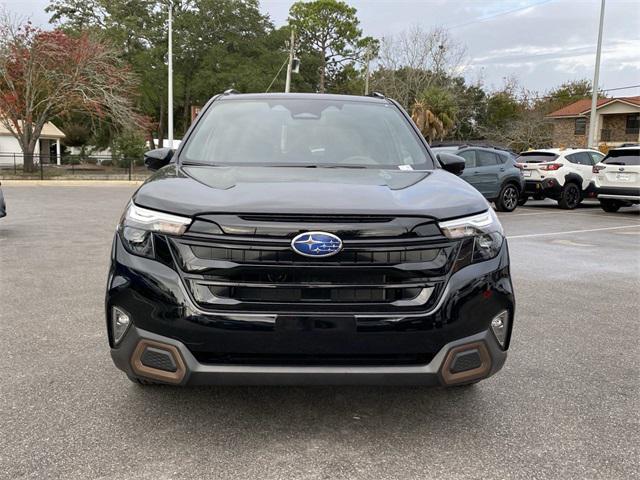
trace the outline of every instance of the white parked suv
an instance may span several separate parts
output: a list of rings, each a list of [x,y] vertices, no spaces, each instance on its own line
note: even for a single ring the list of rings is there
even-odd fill
[[[608,212],[615,212],[621,207],[640,203],[640,145],[611,149],[603,160],[593,167],[594,177],[589,190],[599,199],[602,209]]]
[[[604,156],[600,151],[589,149],[575,149],[571,148],[563,149],[553,148],[555,149],[542,149],[523,152],[516,160],[523,172],[525,183],[525,188],[519,204],[523,205],[531,195],[535,199],[551,198],[558,201],[559,208],[568,209],[574,209],[585,198],[593,176],[593,166],[602,160]]]

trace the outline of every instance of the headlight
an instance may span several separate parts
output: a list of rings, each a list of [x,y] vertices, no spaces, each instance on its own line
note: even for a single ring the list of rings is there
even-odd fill
[[[133,254],[149,257],[154,257],[153,232],[162,233],[172,235],[182,235],[187,229],[191,222],[190,218],[165,213],[136,206],[133,202],[130,202],[121,219],[118,229],[121,233],[121,237],[126,248]]]
[[[488,211],[481,214],[471,216],[439,223],[439,226],[445,236],[450,239],[459,239],[463,240],[456,264],[456,270],[457,270],[469,264],[486,260],[493,258],[499,253],[503,240],[503,229],[494,211],[490,208]]]

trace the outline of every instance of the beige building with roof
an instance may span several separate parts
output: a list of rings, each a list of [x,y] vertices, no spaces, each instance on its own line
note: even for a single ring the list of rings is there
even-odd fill
[[[595,146],[602,147],[613,147],[628,143],[640,143],[640,96],[633,97],[603,98],[598,100],[596,111],[596,127]],[[553,112],[546,117],[553,122],[553,147],[587,147],[590,117],[591,99],[582,99]]]
[[[44,163],[55,163],[60,165],[61,155],[61,139],[65,138],[65,134],[52,123],[48,121],[44,126],[35,148],[34,155]],[[22,164],[23,160],[22,151],[16,138],[0,123],[0,165],[7,165]]]

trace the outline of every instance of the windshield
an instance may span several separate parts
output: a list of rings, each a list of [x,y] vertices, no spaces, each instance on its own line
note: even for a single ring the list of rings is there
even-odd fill
[[[436,153],[441,152],[454,152],[460,149],[456,146],[444,146],[442,147],[431,147],[432,151]]]
[[[536,163],[549,162],[553,161],[559,157],[559,155],[549,152],[525,152],[520,154],[516,159],[517,162],[522,163]]]
[[[297,166],[414,169],[433,169],[433,164],[415,132],[395,106],[391,104],[344,100],[300,98],[292,99],[274,98],[270,99],[244,99],[220,100],[213,103],[188,140],[181,157],[184,163],[220,165],[252,165]]]

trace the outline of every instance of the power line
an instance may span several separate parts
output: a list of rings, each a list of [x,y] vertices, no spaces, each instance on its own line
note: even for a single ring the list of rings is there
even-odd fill
[[[514,9],[501,12],[491,15],[485,17],[481,17],[465,22],[456,25],[445,27],[449,29],[453,29],[462,27],[477,23],[483,22],[489,20],[506,15],[527,9],[536,7],[544,4],[549,3],[554,0],[543,0],[543,1]]]
[[[289,59],[287,58],[276,74],[266,90],[265,94],[266,93],[268,93],[270,89],[281,72],[284,67],[289,61]]]
[[[603,89],[600,91],[607,92],[620,90],[624,90],[636,88],[640,88],[640,84],[636,84],[638,85],[632,85],[623,87],[611,88],[607,89]]]

